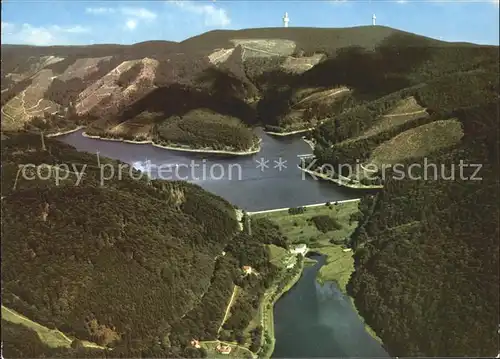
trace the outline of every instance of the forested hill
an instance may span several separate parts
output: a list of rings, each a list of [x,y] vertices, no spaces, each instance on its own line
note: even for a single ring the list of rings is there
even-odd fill
[[[494,356],[498,351],[499,255],[499,177],[498,104],[494,103],[458,110],[455,114],[464,126],[464,139],[452,150],[437,151],[426,160],[446,170],[446,180],[440,179],[419,180],[411,179],[395,180],[389,174],[383,190],[373,198],[367,198],[360,205],[365,215],[351,240],[356,252],[355,272],[349,284],[349,288],[362,315],[383,340],[391,354],[401,356]],[[475,167],[465,167],[463,172],[466,179],[460,179],[459,161],[482,166],[474,179]],[[405,164],[419,163],[423,164],[425,160],[421,158]]]
[[[101,185],[101,174],[93,155],[78,152],[70,146],[46,138],[46,151],[42,150],[39,136],[6,134],[2,142],[2,304],[45,326],[59,329],[68,336],[114,348],[112,356],[140,356],[141,351],[147,353],[155,344],[163,357],[180,357],[192,338],[190,333],[175,327],[182,317],[195,308],[203,314],[208,303],[224,310],[239,269],[230,256],[217,260],[224,248],[239,231],[234,208],[224,200],[186,182],[137,180],[140,173],[126,169]],[[19,327],[12,326],[2,331],[5,356],[14,357],[16,353],[29,358],[32,354],[69,357],[82,354],[59,349],[49,353],[49,347],[32,341],[38,336],[28,335],[25,344],[18,346]],[[197,330],[210,338],[212,327],[219,327],[222,313],[207,311]],[[17,171],[22,164],[44,165],[37,176],[35,168],[27,169],[27,179]],[[69,171],[85,171],[79,182],[77,175],[55,167],[62,163],[70,165]],[[118,162],[102,159],[107,172],[112,164],[118,172]],[[205,296],[210,292],[221,292],[218,297]],[[63,179],[56,185],[56,173]],[[199,302],[206,297],[213,303]]]
[[[107,158],[100,158],[100,168],[94,155],[78,152],[73,147],[52,139],[45,139],[43,148],[40,135],[11,133],[2,134],[2,201],[2,333],[3,355],[8,358],[24,357],[173,358],[198,358],[207,356],[206,347],[196,348],[190,343],[194,339],[213,343],[218,339],[237,342],[257,353],[263,344],[260,335],[244,331],[259,311],[262,296],[278,278],[281,270],[270,261],[268,243],[287,248],[284,236],[265,220],[254,224],[252,236],[243,232],[236,209],[225,200],[187,182],[154,180],[124,164]],[[242,303],[233,306],[230,320],[224,322],[227,307],[237,285]],[[244,277],[242,267],[250,264],[260,275]],[[248,349],[243,352],[246,358],[254,356]]]
[[[493,48],[471,44],[449,43],[382,26],[362,26],[349,28],[268,28],[231,31],[213,31],[179,42],[151,41],[130,45],[61,46],[42,47],[2,45],[2,130],[19,130],[30,129],[57,132],[83,125],[103,137],[134,139],[152,138],[164,121],[173,116],[181,118],[190,112],[206,108],[216,113],[237,118],[248,125],[262,124],[275,131],[295,130],[314,126],[327,115],[337,113],[340,106],[348,107],[353,104],[336,101],[346,97],[325,92],[345,87],[352,92],[347,98],[356,103],[383,95],[459,69],[463,71],[472,70],[489,62]],[[232,144],[223,136],[215,139],[222,146]],[[447,60],[455,62],[451,69]]]

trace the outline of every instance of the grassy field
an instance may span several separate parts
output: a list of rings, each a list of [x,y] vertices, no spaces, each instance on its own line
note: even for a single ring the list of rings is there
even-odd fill
[[[289,261],[292,255],[289,251],[284,248],[277,246],[273,244],[268,245],[268,246],[270,258],[270,262],[277,267],[282,269],[286,267],[287,261]]]
[[[356,226],[356,222],[349,224],[349,218],[351,214],[356,212],[358,207],[358,202],[354,201],[330,206],[324,206],[308,207],[303,214],[289,215],[287,210],[282,211],[256,214],[251,216],[256,218],[265,217],[278,224],[281,230],[289,239],[292,244],[297,243],[304,243],[311,247],[321,247],[327,245],[331,245],[329,239],[340,240],[349,236]],[[307,220],[316,215],[328,215],[335,218],[343,227],[339,230],[323,233],[318,230],[313,223]]]
[[[350,216],[358,211],[358,202],[349,202],[336,205],[311,207],[306,209],[304,214],[290,215],[287,210],[276,212],[257,214],[253,216],[258,217],[265,217],[275,222],[292,243],[306,243],[313,251],[318,252],[327,256],[327,263],[323,265],[318,273],[318,279],[320,282],[329,281],[336,281],[343,292],[354,268],[352,256],[352,252],[344,252],[342,245],[331,244],[330,240],[339,241],[350,236],[358,222],[349,223]],[[307,220],[318,215],[327,215],[335,218],[342,227],[341,229],[324,233],[318,230],[315,225]],[[271,251],[271,261],[279,259],[281,255],[278,249],[273,248]]]
[[[70,347],[71,340],[62,333],[57,330],[52,330],[37,323],[32,321],[16,312],[3,306],[2,307],[2,319],[16,324],[20,324],[28,328],[33,330],[37,333],[40,338],[40,340],[48,346],[53,348],[58,347]]]
[[[52,348],[63,347],[69,348],[74,338],[70,338],[63,333],[56,329],[50,329],[33,321],[9,308],[2,306],[2,319],[16,324],[20,324],[36,332],[43,343]],[[101,349],[107,349],[92,342],[82,341],[82,343],[85,347]]]

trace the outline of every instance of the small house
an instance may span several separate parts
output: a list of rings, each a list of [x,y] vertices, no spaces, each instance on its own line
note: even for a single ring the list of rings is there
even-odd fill
[[[253,272],[253,268],[250,266],[243,266],[242,269],[245,274],[252,274]]]
[[[199,349],[200,347],[201,349],[201,346],[198,340],[194,339],[191,340],[191,345],[194,347]]]
[[[222,354],[226,354],[226,355],[231,353],[232,348],[228,345],[218,344],[218,346],[216,348],[218,352]]]
[[[307,254],[308,250],[308,248],[306,244],[301,244],[291,249],[290,252],[293,254],[300,254],[303,256],[305,256]]]

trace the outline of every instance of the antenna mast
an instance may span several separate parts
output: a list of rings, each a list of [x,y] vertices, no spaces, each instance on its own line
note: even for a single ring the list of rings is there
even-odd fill
[[[375,26],[376,24],[376,16],[377,15],[373,14],[372,19],[372,25]]]
[[[286,11],[285,14],[283,18],[283,25],[286,29],[288,26],[288,24],[290,20],[289,19],[288,14]]]
[[[42,151],[45,151],[46,149],[44,138],[44,134],[42,130],[40,133],[41,137]]]

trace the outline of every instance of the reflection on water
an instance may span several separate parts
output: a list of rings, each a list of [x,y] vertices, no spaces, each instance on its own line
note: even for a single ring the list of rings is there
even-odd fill
[[[314,266],[306,267],[301,278],[294,287],[277,302],[274,312],[276,344],[273,358],[348,357],[388,357],[388,355],[378,342],[367,333],[361,320],[358,316],[348,297],[341,292],[335,283],[327,283],[320,285],[316,280],[316,274],[325,261],[324,256],[313,256],[318,262]]]
[[[276,138],[269,136],[259,129],[258,134],[262,139],[261,150],[258,154],[247,156],[219,156],[166,150],[146,144],[133,144],[87,138],[82,136],[80,131],[58,137],[58,139],[70,144],[79,150],[94,153],[99,150],[100,155],[123,161],[142,171],[150,172],[151,176],[155,178],[186,180],[195,183],[212,192],[223,197],[239,207],[250,211],[297,206],[307,204],[355,198],[360,196],[359,192],[339,187],[331,183],[317,181],[306,175],[297,168],[300,161],[297,155],[311,153],[310,147],[298,136],[282,138]],[[279,168],[278,164],[280,160],[284,165]],[[258,166],[264,160],[265,166]]]

